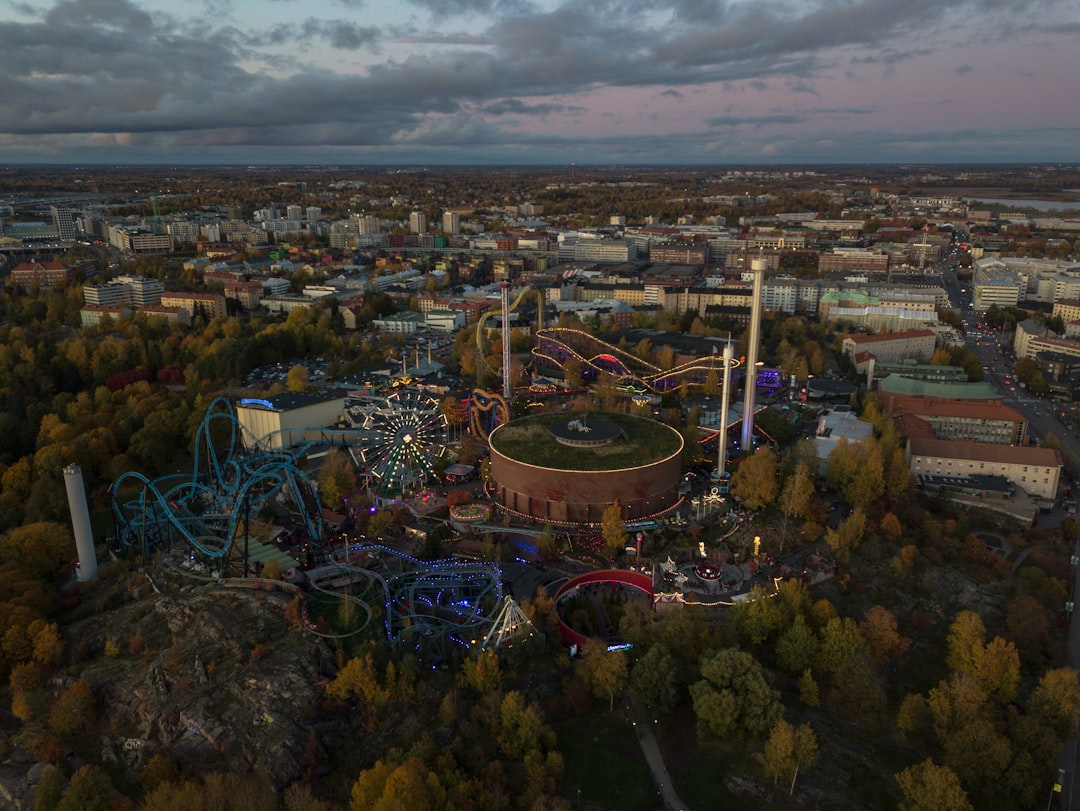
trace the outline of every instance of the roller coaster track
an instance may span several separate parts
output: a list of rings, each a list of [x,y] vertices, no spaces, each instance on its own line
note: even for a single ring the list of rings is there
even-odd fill
[[[636,383],[656,393],[662,393],[677,388],[685,381],[691,385],[703,386],[711,371],[722,377],[725,363],[723,356],[715,354],[696,358],[665,370],[622,349],[581,330],[566,328],[549,328],[538,330],[532,352],[538,367],[565,370],[566,363],[573,357],[580,364],[585,381],[596,380],[606,373],[622,383]],[[731,368],[737,368],[741,362],[732,359]]]
[[[477,322],[475,336],[477,369],[481,366],[489,373],[494,375],[498,373],[489,365],[484,348],[484,337],[487,321],[494,316],[501,315],[501,305],[484,312]],[[537,332],[541,331],[543,327],[543,317],[544,299],[543,292],[530,286],[525,286],[509,305],[509,311],[514,312],[517,308],[530,294],[535,295],[538,313],[537,318]]]
[[[396,571],[381,573],[345,562],[334,562],[307,574],[317,588],[330,593],[329,582],[339,587],[352,584],[352,578],[365,578],[380,593],[386,609],[384,622],[387,639],[393,643],[445,654],[451,643],[469,650],[482,641],[490,630],[503,599],[500,571],[495,564],[462,560],[451,558],[433,561],[421,561],[394,549],[376,544],[361,544],[350,547],[349,555],[378,554],[381,560],[397,567]]]
[[[228,556],[241,521],[274,497],[285,496],[311,539],[320,539],[323,533],[322,510],[314,484],[295,462],[305,448],[294,451],[244,451],[239,441],[240,434],[232,402],[220,396],[211,402],[196,435],[193,470],[190,477],[172,476],[151,480],[135,470],[122,474],[111,487],[111,501],[118,542],[123,547],[138,551],[148,558],[152,551],[181,541],[206,558],[221,560]]]

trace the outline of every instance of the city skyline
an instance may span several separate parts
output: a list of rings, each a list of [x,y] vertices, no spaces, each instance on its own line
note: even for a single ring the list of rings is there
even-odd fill
[[[1022,7],[990,0],[768,3],[697,0],[578,4],[553,0],[414,0],[393,5],[373,0],[202,0],[62,0],[42,5],[0,0],[0,32],[5,42],[6,103],[0,110],[0,163],[197,163],[500,164],[724,164],[1080,162],[1080,111],[1065,102],[1080,71],[1080,7],[1052,0]]]

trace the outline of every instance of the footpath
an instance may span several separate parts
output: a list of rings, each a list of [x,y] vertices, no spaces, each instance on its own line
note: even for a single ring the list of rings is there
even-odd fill
[[[642,716],[633,705],[628,695],[624,695],[623,704],[626,715],[637,735],[639,743],[665,809],[669,811],[688,811],[688,807],[677,794],[663,759],[660,748],[651,727],[650,719]]]

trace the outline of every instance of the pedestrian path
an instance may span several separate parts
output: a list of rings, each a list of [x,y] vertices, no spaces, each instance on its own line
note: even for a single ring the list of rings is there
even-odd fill
[[[635,731],[642,750],[665,808],[669,811],[689,811],[688,806],[677,794],[663,759],[661,751],[652,729],[651,719],[642,716],[636,710],[628,694],[624,694],[623,701],[624,710]]]

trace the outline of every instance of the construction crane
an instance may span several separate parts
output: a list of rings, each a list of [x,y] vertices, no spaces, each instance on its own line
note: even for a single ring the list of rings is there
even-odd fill
[[[150,197],[153,215],[153,233],[156,235],[163,233],[163,225],[158,202],[158,196],[157,192],[151,192]]]

